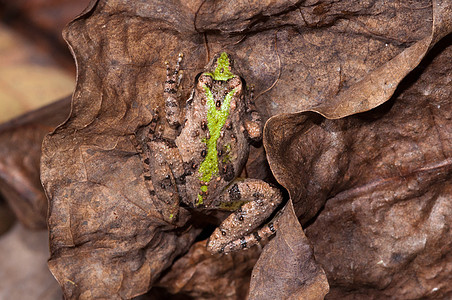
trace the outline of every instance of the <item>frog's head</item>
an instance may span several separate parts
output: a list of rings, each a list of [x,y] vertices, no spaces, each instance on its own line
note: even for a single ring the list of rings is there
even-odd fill
[[[240,100],[245,86],[245,83],[239,75],[234,74],[233,59],[225,52],[216,55],[213,60],[209,65],[211,66],[208,72],[201,73],[197,76],[196,83],[196,87],[199,93],[206,94],[206,98],[212,97],[216,107],[219,109],[227,98],[235,100],[231,102],[231,111],[235,110],[236,100]]]
[[[206,75],[210,75],[214,80],[221,81],[226,81],[236,76],[237,75],[233,74],[234,70],[234,62],[231,56],[226,53],[227,52],[223,52],[216,55],[215,56],[212,61],[210,65],[211,72],[210,73],[206,73]]]

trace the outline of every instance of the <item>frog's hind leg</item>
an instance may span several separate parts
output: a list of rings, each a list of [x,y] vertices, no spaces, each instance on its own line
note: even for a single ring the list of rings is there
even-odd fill
[[[277,232],[277,223],[278,215],[270,222],[260,228],[256,231],[239,239],[233,241],[224,246],[221,252],[223,253],[227,253],[243,249],[249,248],[260,243],[261,240],[265,240]]]
[[[182,77],[179,73],[180,69],[180,63],[182,60],[184,54],[180,53],[177,61],[174,70],[171,70],[168,62],[165,62],[166,66],[166,79],[164,88],[165,110],[166,115],[166,119],[169,125],[174,128],[180,126],[181,111],[177,95],[177,91]]]
[[[162,140],[158,141],[148,142],[146,154],[148,158],[146,161],[149,165],[149,178],[145,176],[145,180],[151,181],[156,195],[159,200],[156,204],[162,215],[166,221],[171,222],[175,221],[178,215],[180,199],[182,197],[186,197],[185,192],[185,175],[182,161],[175,145],[169,145],[169,142]]]
[[[210,252],[214,253],[223,252],[227,252],[250,247],[258,243],[261,238],[265,238],[271,235],[275,232],[275,228],[272,223],[265,226],[258,230],[259,227],[267,220],[282,201],[282,196],[280,192],[277,188],[272,187],[267,183],[261,180],[253,179],[245,179],[245,180],[233,182],[229,187],[219,198],[219,206],[224,208],[230,206],[232,208],[234,203],[244,203],[242,206],[226,218],[212,234],[209,239],[207,247]]]

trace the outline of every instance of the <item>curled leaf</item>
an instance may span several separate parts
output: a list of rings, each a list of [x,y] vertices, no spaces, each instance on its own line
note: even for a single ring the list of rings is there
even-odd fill
[[[450,258],[451,237],[448,225],[451,213],[450,198],[450,181],[452,174],[451,121],[451,87],[450,82],[452,49],[450,36],[441,41],[416,72],[409,76],[395,97],[381,106],[368,112],[336,120],[329,120],[311,112],[278,116],[268,120],[266,130],[267,152],[270,165],[275,176],[288,190],[294,202],[295,211],[300,220],[306,227],[306,235],[312,243],[316,259],[326,272],[331,288],[330,299],[363,295],[374,297],[419,298],[423,297],[448,298],[452,289],[444,282],[450,282]]]

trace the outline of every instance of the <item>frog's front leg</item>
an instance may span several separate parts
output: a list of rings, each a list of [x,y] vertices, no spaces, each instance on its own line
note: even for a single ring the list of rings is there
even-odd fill
[[[260,113],[256,109],[254,102],[254,91],[252,87],[250,90],[250,95],[246,104],[246,117],[243,123],[249,138],[256,143],[262,139],[262,119]]]
[[[180,53],[175,67],[173,71],[170,68],[168,62],[165,62],[166,66],[166,79],[164,88],[165,110],[166,115],[166,119],[169,125],[174,128],[178,127],[181,123],[181,111],[178,99],[177,98],[177,92],[182,77],[179,73],[180,67],[180,63],[182,60],[184,54]]]
[[[233,182],[223,193],[219,198],[219,206],[223,208],[238,206],[243,203],[238,209],[225,219],[209,238],[207,248],[211,253],[227,252],[250,247],[258,243],[261,238],[265,238],[274,233],[274,228],[270,225],[257,230],[282,201],[282,196],[280,192],[277,188],[272,187],[267,183],[261,180],[255,179],[247,179]]]

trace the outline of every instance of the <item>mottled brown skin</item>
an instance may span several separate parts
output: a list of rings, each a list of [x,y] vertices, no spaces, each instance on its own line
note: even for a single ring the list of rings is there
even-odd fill
[[[214,80],[219,61],[218,54],[208,66],[209,72],[198,75],[191,98],[187,100],[185,109],[180,109],[176,94],[180,80],[179,67],[182,56],[181,54],[173,71],[167,66],[167,78],[164,92],[166,121],[170,128],[168,136],[173,132],[174,138],[165,137],[164,129],[157,132],[152,127],[149,136],[141,141],[146,164],[150,166],[145,179],[150,180],[151,191],[171,209],[161,212],[166,220],[175,221],[180,201],[190,206],[235,211],[223,221],[210,237],[207,247],[211,253],[228,252],[249,247],[258,243],[261,238],[265,238],[274,233],[274,226],[268,226],[258,229],[273,212],[282,199],[279,190],[260,180],[254,179],[238,179],[248,157],[250,142],[260,140],[262,136],[262,128],[261,119],[251,100],[248,100],[246,87],[240,77],[234,74],[232,59],[228,56],[230,79]],[[211,178],[207,183],[201,180],[202,174],[199,169],[207,154],[206,140],[211,136],[208,126],[208,97],[206,87],[210,90],[217,110],[221,107],[227,94],[235,89],[230,99],[229,113],[216,144],[218,163],[218,172],[213,172]],[[202,190],[201,186],[206,186],[206,191]]]

